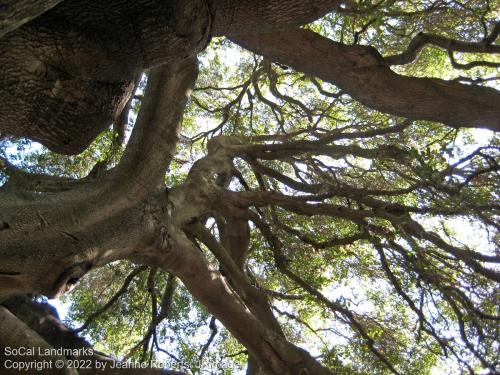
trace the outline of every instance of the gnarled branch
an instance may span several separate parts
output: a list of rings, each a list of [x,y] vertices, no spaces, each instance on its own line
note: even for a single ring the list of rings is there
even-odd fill
[[[439,79],[407,77],[392,72],[378,52],[374,48],[363,46],[348,46],[331,40],[309,30],[296,29],[287,31],[255,35],[247,35],[229,36],[232,41],[254,52],[303,72],[320,78],[336,85],[362,104],[383,112],[414,119],[436,121],[455,128],[466,127],[500,130],[500,93],[492,88],[470,86]]]

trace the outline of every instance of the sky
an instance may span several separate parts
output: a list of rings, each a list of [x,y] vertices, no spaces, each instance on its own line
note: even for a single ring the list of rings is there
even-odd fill
[[[449,221],[450,227],[455,230],[458,240],[466,244],[479,250],[483,248],[485,249],[490,247],[485,230],[467,220],[460,218],[455,218]],[[458,138],[457,143],[465,153],[473,151],[477,147],[489,144],[492,136],[491,131],[480,129],[471,129],[470,131],[474,139],[474,144],[466,145],[464,139]],[[240,58],[239,52],[237,48],[227,48],[222,50],[221,60],[228,66],[236,66]],[[48,302],[57,309],[62,320],[66,318],[70,307],[70,303],[52,299]],[[353,291],[351,287],[346,286],[345,288],[325,292],[329,297],[334,298],[341,295],[348,297]],[[440,366],[436,366],[433,370],[432,375],[439,375],[449,373],[450,370],[455,371],[451,368],[452,364],[448,363],[444,363]],[[41,150],[41,146],[37,142],[32,142],[29,148],[23,152],[27,153]],[[12,145],[5,149],[6,154],[17,154],[16,147]],[[199,130],[207,130],[215,125],[206,121],[200,121],[206,129]],[[200,338],[200,343],[206,338],[202,335]],[[367,306],[367,308],[377,308],[373,306]],[[455,162],[451,158],[449,162]],[[429,225],[435,223],[429,222]],[[236,375],[241,375],[237,372]]]

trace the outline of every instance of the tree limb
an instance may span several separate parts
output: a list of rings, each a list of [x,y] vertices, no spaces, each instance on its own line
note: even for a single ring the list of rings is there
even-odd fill
[[[402,65],[410,63],[414,61],[420,51],[427,45],[432,44],[450,52],[481,53],[500,53],[500,45],[491,44],[496,38],[500,30],[500,22],[498,22],[495,27],[487,38],[480,42],[469,42],[461,41],[437,35],[420,32],[412,39],[405,51],[400,54],[384,57],[384,60],[390,65]]]
[[[378,52],[374,48],[363,46],[348,46],[331,40],[309,30],[296,29],[287,31],[255,35],[241,35],[228,37],[234,42],[254,52],[303,72],[320,78],[335,85],[366,106],[383,112],[418,120],[428,120],[443,123],[454,128],[467,127],[500,130],[500,93],[496,90],[485,87],[477,87],[439,79],[407,77],[392,72]]]
[[[39,173],[30,173],[25,171],[11,163],[4,157],[0,156],[0,171],[4,172],[10,177],[1,190],[10,189],[17,189],[26,191],[49,192],[55,192],[68,190],[78,185],[80,181],[70,178],[50,175]]]
[[[330,12],[339,7],[342,2],[341,0],[288,0],[284,1],[278,0],[215,0],[211,10],[215,13],[212,32],[213,36],[248,34],[259,33],[287,29],[311,22]]]
[[[121,362],[117,361],[103,353],[94,350],[88,342],[69,329],[62,323],[52,307],[45,303],[38,303],[31,300],[26,297],[18,297],[5,302],[6,308],[0,305],[0,315],[4,311],[17,321],[17,326],[23,326],[34,334],[42,339],[52,347],[56,349],[81,349],[78,351],[74,351],[75,356],[70,358],[77,360],[79,359],[90,360],[92,364],[89,368],[81,368],[78,372],[66,373],[57,372],[58,375],[62,374],[73,375],[77,374],[86,375],[187,375],[183,372],[156,368],[137,368],[124,366],[120,366]],[[38,342],[33,342],[32,345],[24,342],[24,346],[39,346]],[[11,332],[4,337],[16,337]],[[17,335],[21,342],[24,337],[21,335]],[[100,366],[96,366],[96,362],[101,362]],[[5,336],[0,335],[0,340]]]
[[[0,3],[0,38],[11,31],[12,31],[35,18],[63,1],[64,0],[2,0]]]
[[[120,163],[114,172],[119,184],[126,182],[127,194],[136,201],[139,196],[145,197],[149,193],[157,189],[162,180],[164,172],[174,155],[184,110],[198,73],[196,57],[154,68],[151,72],[145,94],[133,133]]]
[[[49,343],[36,332],[29,327],[3,306],[0,306],[0,347],[5,348],[9,347],[12,348],[39,348],[39,351],[43,353],[46,350],[50,350],[54,349]],[[2,369],[7,359],[20,362],[40,362],[46,360],[50,360],[54,362],[61,361],[66,364],[61,370],[49,368],[43,371],[44,374],[53,375],[79,375],[75,369],[69,368],[66,359],[62,356],[51,355],[47,357],[33,353],[33,355],[23,356],[4,357],[4,352],[0,353],[0,362]]]
[[[90,315],[82,326],[75,330],[76,333],[86,330],[94,320],[105,312],[114,305],[114,304],[122,295],[126,293],[131,283],[136,276],[148,268],[145,266],[141,266],[133,270],[125,279],[121,287],[106,304],[96,311]]]

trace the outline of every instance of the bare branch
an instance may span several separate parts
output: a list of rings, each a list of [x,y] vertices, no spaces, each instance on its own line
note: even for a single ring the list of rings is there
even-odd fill
[[[396,55],[384,57],[384,60],[390,65],[401,65],[408,64],[414,61],[422,49],[429,44],[437,46],[451,53],[453,52],[476,53],[500,53],[500,46],[491,44],[497,37],[500,29],[500,23],[497,23],[495,27],[487,38],[480,42],[465,42],[437,35],[420,32],[412,40],[405,51],[403,53]]]
[[[144,266],[140,266],[133,270],[125,279],[121,287],[105,305],[90,315],[82,326],[76,329],[75,332],[78,333],[88,329],[88,328],[96,318],[103,314],[113,306],[121,296],[127,292],[130,285],[135,277],[148,268],[149,267]]]
[[[254,52],[265,56],[272,60],[288,65],[297,70],[320,78],[336,85],[354,98],[370,108],[411,119],[428,120],[440,122],[452,127],[473,127],[500,130],[500,93],[492,88],[470,86],[438,79],[407,77],[392,72],[378,52],[374,48],[363,46],[349,46],[337,43],[309,30],[296,29],[282,32],[254,35],[230,36],[231,40]]]
[[[207,341],[203,346],[198,358],[199,358],[200,362],[209,348],[214,339],[218,332],[216,321],[215,317],[212,317],[210,320],[209,326],[211,333]]]

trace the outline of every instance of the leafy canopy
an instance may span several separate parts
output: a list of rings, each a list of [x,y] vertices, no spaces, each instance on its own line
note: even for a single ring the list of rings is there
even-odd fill
[[[449,128],[440,124],[394,117],[364,107],[334,86],[243,50],[224,39],[215,39],[200,57],[200,76],[183,120],[182,134],[176,155],[164,178],[169,189],[183,182],[195,160],[207,157],[207,141],[220,139],[233,148],[231,157],[238,175],[228,186],[229,193],[247,192],[245,198],[252,214],[250,250],[246,268],[254,284],[265,290],[288,339],[307,350],[338,374],[384,374],[396,371],[408,374],[425,374],[452,371],[494,370],[498,364],[499,279],[498,168],[500,138],[492,132]],[[90,273],[64,301],[69,307],[66,323],[81,330],[97,349],[141,361],[165,357],[196,372],[224,362],[227,373],[243,373],[248,359],[244,348],[171,276],[164,271],[117,262]],[[458,40],[474,41],[484,39],[498,15],[493,2],[474,0],[463,2],[428,1],[360,3],[356,11],[343,10],[306,26],[338,42],[372,45],[385,57],[403,52],[418,31]],[[122,148],[112,126],[83,153],[72,158],[56,154],[25,140],[3,139],[1,144],[12,162],[29,171],[82,178],[99,166],[109,168],[118,162]],[[393,69],[404,75],[441,78],[497,87],[493,55],[476,53],[452,53],[428,44],[413,62]],[[127,134],[132,130],[147,77],[146,72],[131,107]],[[207,217],[203,223],[215,238],[220,238],[217,216]],[[197,243],[215,266],[219,264],[206,245]],[[465,69],[463,65],[478,61],[487,62]]]

